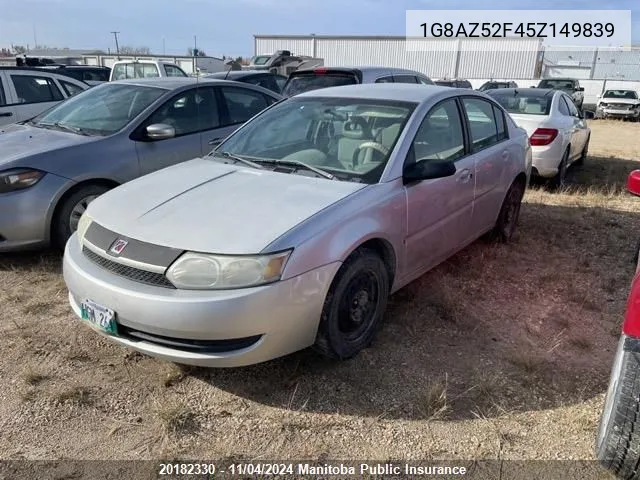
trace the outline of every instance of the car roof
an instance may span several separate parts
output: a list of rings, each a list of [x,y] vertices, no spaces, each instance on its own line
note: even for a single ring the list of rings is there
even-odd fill
[[[123,84],[145,86],[160,88],[167,90],[172,90],[187,86],[195,85],[212,86],[216,86],[233,84],[242,88],[255,90],[276,98],[281,98],[277,93],[262,87],[250,84],[220,79],[210,79],[202,77],[154,77],[152,78],[142,78],[128,79],[106,82],[104,83],[108,85],[115,84]]]
[[[340,71],[349,72],[357,70],[363,73],[378,73],[385,74],[390,72],[393,73],[404,73],[425,75],[417,71],[408,69],[392,67],[372,66],[343,66],[335,67],[320,66],[301,69],[292,72],[292,75],[299,72],[306,72],[313,71],[317,69],[324,69],[334,71]]]
[[[515,92],[530,97],[539,97],[552,96],[555,94],[561,94],[562,92],[553,89],[539,88],[501,88],[503,89],[498,89],[490,93],[486,93],[489,95],[499,95],[504,96],[510,93],[515,95]]]
[[[313,90],[296,95],[293,99],[298,98],[329,97],[384,100],[387,101],[402,101],[420,103],[424,102],[435,96],[444,92],[460,94],[459,90],[439,86],[418,84],[382,83],[372,84],[361,84],[324,88]],[[474,93],[464,93],[467,95]]]
[[[205,75],[205,78],[241,78],[246,76],[257,75],[264,75],[275,76],[275,74],[270,72],[266,70],[233,70],[229,72],[217,72]]]

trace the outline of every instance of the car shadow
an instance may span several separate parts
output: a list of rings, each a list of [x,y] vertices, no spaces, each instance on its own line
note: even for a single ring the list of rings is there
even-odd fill
[[[295,410],[376,417],[415,419],[441,418],[456,419],[497,416],[509,412],[543,409],[581,402],[605,391],[633,270],[634,239],[640,234],[636,213],[594,208],[583,208],[524,203],[516,241],[506,245],[477,242],[392,296],[378,340],[354,359],[342,362],[326,361],[310,350],[255,366],[229,370],[187,369],[190,374],[216,387],[263,404]]]

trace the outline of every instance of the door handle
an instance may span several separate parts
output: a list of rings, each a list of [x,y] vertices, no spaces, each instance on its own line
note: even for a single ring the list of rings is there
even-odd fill
[[[219,137],[217,138],[216,138],[209,140],[208,144],[211,145],[215,145],[221,143],[221,141],[224,139]]]
[[[13,116],[13,113],[11,112],[6,112],[4,113],[0,113],[0,117],[9,117]]]
[[[473,174],[470,169],[465,169],[460,172],[459,179],[460,182],[465,183],[469,182],[473,176]]]

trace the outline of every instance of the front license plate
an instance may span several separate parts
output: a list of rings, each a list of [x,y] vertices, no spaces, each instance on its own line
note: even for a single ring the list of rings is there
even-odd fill
[[[93,326],[103,331],[108,334],[113,335],[117,335],[117,326],[115,320],[115,312],[90,300],[83,300],[80,305],[82,319],[88,321]]]

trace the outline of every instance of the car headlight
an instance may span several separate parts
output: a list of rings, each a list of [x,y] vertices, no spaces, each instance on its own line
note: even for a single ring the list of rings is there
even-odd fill
[[[273,254],[238,256],[207,254],[188,252],[184,254],[175,261],[167,271],[166,276],[175,287],[181,289],[210,290],[247,288],[267,284],[280,280],[284,268],[292,250]]]
[[[82,246],[86,233],[93,221],[85,211],[78,222],[77,231],[78,240],[81,246]]]
[[[607,103],[603,102],[600,104],[600,107],[607,107],[608,105]]]
[[[36,184],[45,174],[45,172],[32,169],[12,169],[0,173],[0,193],[5,193],[30,187]]]

